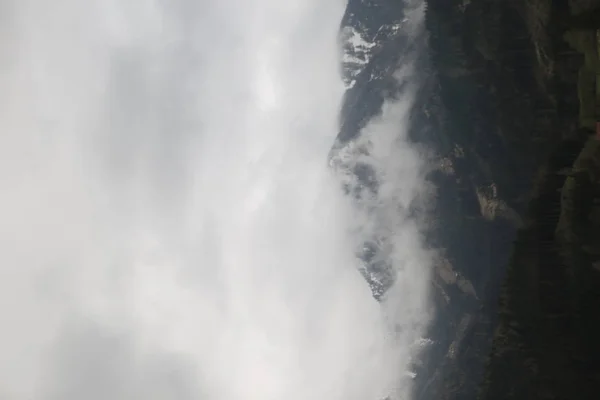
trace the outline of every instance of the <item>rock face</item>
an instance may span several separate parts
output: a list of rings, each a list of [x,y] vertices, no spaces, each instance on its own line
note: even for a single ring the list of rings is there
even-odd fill
[[[403,1],[350,0],[341,24],[341,36],[343,51],[343,78],[348,88],[352,88],[356,83],[362,71],[369,66],[373,57],[399,33],[399,28],[403,21]],[[366,79],[362,76],[361,80]]]
[[[412,114],[411,138],[436,152],[435,167],[429,177],[438,189],[438,200],[432,216],[434,222],[428,240],[439,254],[432,283],[437,311],[435,321],[427,335],[430,340],[415,368],[415,398],[439,398],[450,380],[456,387],[455,392],[458,396],[469,391],[475,393],[491,337],[497,289],[507,259],[513,233],[522,222],[518,209],[520,204],[515,193],[524,194],[523,190],[514,190],[513,176],[506,173],[507,164],[518,177],[517,181],[526,187],[521,171],[516,171],[514,159],[508,156],[510,149],[501,129],[494,124],[489,87],[481,87],[465,63],[463,51],[444,53],[447,43],[438,41],[452,39],[445,33],[408,39],[402,26],[407,22],[401,1],[351,1],[342,23],[341,36],[344,47],[344,77],[348,88],[342,112],[342,126],[338,140],[341,146],[355,138],[370,119],[380,112],[384,99],[395,96],[403,90],[392,75],[410,59],[422,73],[419,77],[422,87]],[[367,267],[366,276],[376,298],[383,294],[393,278],[385,268],[370,262],[374,249],[366,257]],[[433,24],[434,29],[452,25],[452,15],[434,14],[430,5],[427,24],[436,18],[443,22]],[[463,73],[445,77],[438,70],[456,64],[463,64]],[[368,172],[355,171],[367,187]],[[455,37],[453,44],[458,49],[462,44]],[[485,82],[486,76],[480,74],[479,78]],[[427,51],[429,41],[432,52]]]
[[[520,313],[537,304],[552,310],[545,331],[559,333],[565,322],[559,318],[561,305],[555,304],[566,278],[557,261],[565,258],[549,245],[548,229],[561,218],[559,189],[574,184],[562,172],[575,158],[584,141],[575,128],[578,120],[577,73],[581,61],[549,26],[562,3],[540,0],[533,2],[493,0],[428,0],[426,18],[426,34],[409,41],[401,28],[407,21],[400,0],[350,0],[342,23],[341,38],[344,49],[344,77],[347,89],[341,117],[340,146],[357,137],[367,122],[380,111],[383,101],[402,90],[393,75],[408,59],[415,60],[422,86],[411,114],[411,139],[435,150],[435,166],[427,178],[437,187],[436,204],[431,216],[434,224],[427,238],[431,247],[439,251],[432,282],[437,313],[426,337],[431,340],[415,368],[415,399],[449,399],[502,398],[569,398],[573,397],[543,397],[542,382],[535,393],[521,386],[522,397],[510,397],[519,391],[519,382],[540,377],[535,370],[543,367],[542,359],[533,359],[515,334],[526,321],[521,318],[515,327],[507,316],[507,303]],[[366,275],[376,297],[384,293],[391,279],[386,269],[367,263]],[[542,260],[550,266],[542,271],[518,267]],[[548,161],[563,145],[562,161]],[[572,204],[581,198],[573,188],[568,196]],[[592,229],[586,224],[571,242]],[[368,171],[355,172],[368,185]],[[527,334],[528,340],[535,341],[540,328]],[[589,219],[597,221],[600,211],[591,210]],[[577,299],[584,310],[588,297]],[[535,203],[542,195],[549,203]],[[546,346],[565,344],[548,340]],[[590,242],[588,250],[600,244]],[[530,280],[521,286],[523,276]],[[500,320],[499,333],[493,338]]]

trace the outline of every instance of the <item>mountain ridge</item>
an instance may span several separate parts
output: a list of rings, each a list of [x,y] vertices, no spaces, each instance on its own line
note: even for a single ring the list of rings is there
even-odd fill
[[[340,29],[349,33],[345,37],[346,60],[360,59],[361,63],[344,62],[344,78],[348,88],[344,100],[338,146],[353,141],[369,121],[379,113],[385,100],[395,97],[402,89],[393,73],[409,59],[418,66],[421,87],[411,112],[410,139],[432,149],[434,166],[427,177],[437,189],[435,206],[431,216],[435,225],[428,233],[428,243],[438,253],[431,285],[437,314],[426,336],[433,342],[422,353],[416,370],[414,399],[476,399],[500,314],[499,297],[516,234],[531,218],[528,208],[546,160],[563,140],[576,137],[577,105],[576,80],[577,62],[570,59],[568,46],[556,38],[557,33],[546,28],[549,11],[543,7],[536,11],[522,1],[485,0],[480,2],[457,0],[427,0],[426,32],[415,41],[402,34],[401,25],[407,21],[402,3],[392,0],[370,1],[350,0]],[[367,278],[376,297],[381,296],[392,279],[379,269],[367,267]],[[395,33],[377,36],[382,31]]]

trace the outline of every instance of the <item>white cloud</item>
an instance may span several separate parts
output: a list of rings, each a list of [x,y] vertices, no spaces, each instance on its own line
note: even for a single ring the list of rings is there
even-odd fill
[[[393,291],[384,308],[374,301],[356,266],[355,237],[350,234],[362,214],[341,194],[338,180],[325,161],[335,137],[343,85],[339,77],[337,31],[344,5],[342,1],[293,0],[161,1],[16,0],[2,3],[9,16],[1,27],[0,133],[0,312],[0,396],[17,400],[125,399],[290,400],[380,399],[392,390],[408,359],[407,346],[418,337],[425,317],[426,260],[414,226],[399,219],[393,258],[406,280]],[[409,202],[419,188],[419,162],[415,152],[388,138],[405,130],[406,120],[394,111],[369,128],[398,148],[406,164],[390,163],[392,157],[377,158],[391,179],[402,180],[401,202]],[[408,334],[390,335],[388,310]]]

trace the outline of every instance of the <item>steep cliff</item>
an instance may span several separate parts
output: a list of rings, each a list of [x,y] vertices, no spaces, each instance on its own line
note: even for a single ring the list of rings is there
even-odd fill
[[[567,279],[578,266],[565,273],[563,265],[583,259],[580,241],[592,228],[570,228],[568,215],[581,212],[561,209],[561,189],[568,204],[582,204],[582,189],[561,171],[572,166],[587,138],[587,132],[578,128],[580,118],[579,71],[584,59],[562,38],[564,14],[582,11],[594,2],[498,0],[427,0],[426,33],[421,42],[408,41],[401,28],[406,19],[401,1],[389,0],[372,1],[350,0],[342,26],[342,38],[345,44],[344,68],[347,91],[342,115],[341,144],[353,139],[381,107],[384,100],[400,89],[392,74],[409,58],[417,59],[422,87],[412,114],[411,138],[434,150],[436,166],[428,176],[437,188],[436,206],[431,216],[435,226],[427,233],[430,246],[438,251],[432,286],[437,313],[426,337],[430,340],[415,367],[415,399],[476,399],[478,391],[483,398],[543,398],[544,389],[541,375],[550,380],[568,364],[561,364],[567,350],[543,350],[554,347],[567,349],[561,336],[569,323],[558,317],[566,312],[556,300],[565,296],[566,287],[587,287],[570,301],[589,314],[594,296],[590,268]],[[377,297],[386,290],[386,272],[371,267],[366,275]],[[575,341],[586,343],[586,318],[580,317]],[[551,232],[559,224],[567,233],[559,249]],[[533,356],[532,342],[536,351],[544,357]],[[555,372],[538,372],[553,367]],[[587,244],[588,252],[597,244]]]

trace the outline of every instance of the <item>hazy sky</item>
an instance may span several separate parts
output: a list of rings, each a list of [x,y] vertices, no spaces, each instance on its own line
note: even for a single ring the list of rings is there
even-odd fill
[[[337,31],[345,5],[342,0],[127,0],[0,0],[0,346],[0,398],[10,400],[128,400],[132,399],[275,400],[377,400],[397,389],[401,399],[408,391],[405,374],[412,346],[426,324],[428,260],[415,226],[402,210],[422,192],[422,160],[405,142],[406,114],[412,95],[386,106],[383,116],[366,128],[362,145],[372,148],[370,159],[383,183],[381,197],[356,205],[340,192],[340,178],[327,167],[327,156],[335,138],[343,85],[339,77]],[[388,255],[400,279],[382,305],[375,302],[359,272],[355,254],[364,236],[382,231],[389,237]]]

